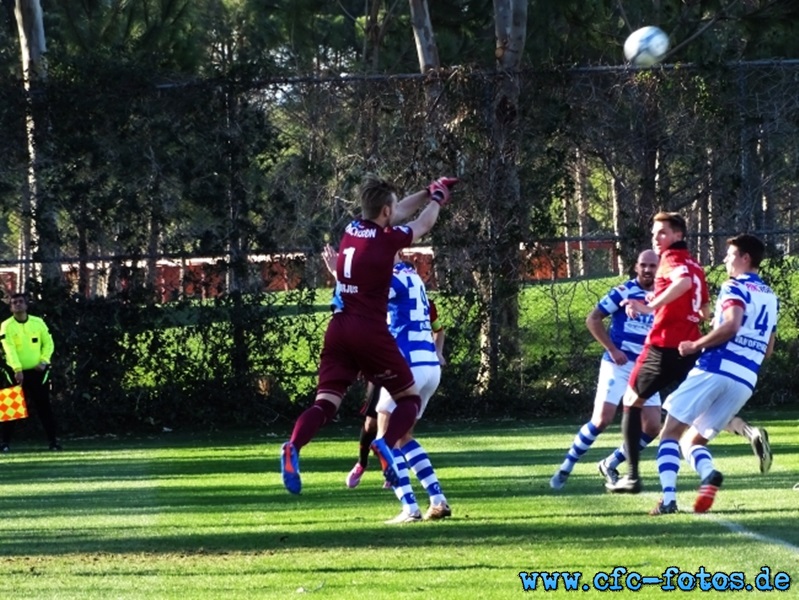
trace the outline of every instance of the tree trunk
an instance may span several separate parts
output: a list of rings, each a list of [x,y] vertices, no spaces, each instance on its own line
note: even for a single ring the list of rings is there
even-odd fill
[[[588,167],[584,154],[577,148],[575,159],[575,184],[577,221],[579,241],[577,245],[577,253],[575,258],[577,275],[582,278],[588,274],[586,262],[587,254],[587,248],[586,239],[588,228]]]
[[[440,120],[435,118],[442,111],[436,111],[437,105],[441,99],[443,90],[442,80],[437,75],[441,66],[430,18],[427,0],[409,0],[411,19],[420,70],[422,74],[432,74],[426,82],[425,91],[427,115],[431,125],[429,129],[433,134],[429,136],[428,144],[434,150],[439,147],[436,134],[440,131]]]
[[[30,261],[34,256],[42,265],[42,278],[45,289],[61,285],[60,248],[55,206],[40,184],[40,169],[44,159],[43,152],[46,147],[47,125],[46,83],[47,77],[47,67],[45,58],[46,46],[41,7],[38,0],[16,0],[15,11],[21,51],[24,85],[27,95],[26,133],[27,137],[28,161],[27,189],[22,194],[23,243],[22,247],[23,259]],[[36,276],[30,267],[26,272],[26,280]]]
[[[748,231],[754,223],[760,197],[760,170],[758,164],[758,155],[759,137],[758,126],[746,117],[746,101],[747,93],[745,75],[741,72],[738,79],[739,91],[739,101],[741,109],[740,148],[740,179],[741,185],[736,215],[736,231]]]
[[[250,385],[250,355],[246,337],[248,325],[244,312],[244,305],[242,294],[247,292],[249,265],[249,246],[244,229],[249,201],[247,191],[242,184],[247,160],[239,133],[238,123],[240,111],[240,100],[235,89],[228,89],[225,93],[227,129],[227,189],[229,216],[228,246],[230,257],[228,288],[233,305],[233,311],[231,315],[231,360],[233,373],[239,389],[248,389]],[[230,399],[231,409],[235,411],[241,399]]]
[[[478,288],[486,305],[486,316],[481,325],[482,349],[480,392],[490,393],[500,387],[502,381],[499,375],[504,369],[513,370],[521,353],[518,331],[520,277],[520,252],[518,240],[522,239],[520,218],[523,213],[520,198],[519,166],[520,142],[518,135],[519,115],[519,69],[526,35],[527,0],[494,0],[497,74],[491,113],[491,143],[487,208],[483,223],[487,261],[481,261],[485,266],[477,275]]]

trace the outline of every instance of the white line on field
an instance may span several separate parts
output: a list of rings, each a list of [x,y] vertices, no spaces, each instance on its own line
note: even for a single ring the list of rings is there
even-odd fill
[[[712,521],[734,533],[745,536],[758,541],[778,546],[783,548],[795,554],[799,554],[799,547],[784,540],[760,534],[749,530],[740,524],[718,517],[712,513],[689,513],[698,517],[707,519]],[[641,495],[648,497],[659,498],[659,494],[649,492]]]
[[[713,513],[708,513],[703,516],[726,528],[732,532],[766,543],[779,546],[799,555],[799,546],[794,545],[781,539],[759,534],[749,530],[737,523],[716,517]]]

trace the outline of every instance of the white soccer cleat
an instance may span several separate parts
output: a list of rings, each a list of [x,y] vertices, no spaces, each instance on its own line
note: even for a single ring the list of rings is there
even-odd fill
[[[559,471],[554,474],[550,480],[550,486],[552,489],[559,490],[564,487],[570,474],[563,471]]]
[[[421,512],[410,513],[404,510],[402,510],[397,516],[384,522],[388,525],[403,524],[417,522],[422,522],[422,517]]]

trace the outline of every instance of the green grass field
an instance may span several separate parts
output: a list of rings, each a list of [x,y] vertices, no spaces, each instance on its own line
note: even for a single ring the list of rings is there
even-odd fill
[[[790,575],[792,592],[770,592],[771,596],[791,598],[799,583],[799,492],[791,490],[799,480],[799,432],[795,414],[762,413],[754,420],[768,427],[776,458],[771,472],[762,477],[746,440],[723,433],[713,446],[717,464],[727,477],[711,514],[684,513],[653,518],[646,514],[658,498],[653,452],[649,451],[642,469],[648,486],[642,495],[622,497],[605,494],[594,464],[619,441],[618,426],[612,427],[578,466],[564,490],[555,494],[547,484],[580,422],[420,423],[419,436],[431,454],[454,513],[452,519],[390,527],[382,524],[399,510],[392,493],[382,489],[378,469],[368,470],[359,488],[348,490],[342,483],[357,453],[357,422],[330,427],[302,451],[303,493],[297,497],[284,492],[278,471],[278,450],[289,429],[194,436],[171,434],[148,438],[67,439],[64,453],[50,453],[31,443],[16,446],[2,458],[0,570],[8,599],[179,599],[286,598],[509,598],[524,594],[519,572],[579,571],[590,586],[595,574],[621,566],[645,576],[658,576],[670,565],[686,572],[743,572],[750,584],[764,566]],[[697,477],[689,467],[682,468],[678,501],[685,511],[692,506]],[[534,590],[526,594],[548,597],[612,597],[612,593]],[[645,586],[635,597],[664,597],[658,586]],[[728,597],[749,596],[744,592],[726,592]],[[420,505],[427,501],[418,485]]]

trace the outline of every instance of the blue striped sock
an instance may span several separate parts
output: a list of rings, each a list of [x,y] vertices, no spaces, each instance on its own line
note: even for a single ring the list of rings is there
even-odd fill
[[[657,464],[661,485],[663,492],[663,503],[670,503],[676,500],[676,485],[678,473],[680,466],[680,449],[677,440],[665,439],[660,442],[657,453]]]
[[[606,465],[611,468],[617,468],[622,463],[626,461],[626,454],[623,443],[622,445],[611,453],[605,460]],[[643,450],[655,439],[642,431],[640,438],[640,449]]]
[[[395,448],[393,452],[399,476],[399,485],[393,488],[396,496],[402,504],[405,511],[411,514],[419,512],[419,507],[410,483],[408,465],[401,451]]]
[[[585,454],[602,431],[589,421],[581,427],[576,435],[570,448],[567,452],[565,459],[560,468],[560,472],[571,473],[577,461]]]
[[[425,450],[415,439],[412,439],[401,448],[401,452],[407,460],[410,467],[428,494],[432,505],[437,505],[446,502],[446,498],[443,493],[438,479],[434,469]]]
[[[712,457],[707,447],[702,445],[695,445],[690,448],[690,455],[689,460],[692,467],[698,474],[701,480],[704,480],[714,469],[714,465]]]

